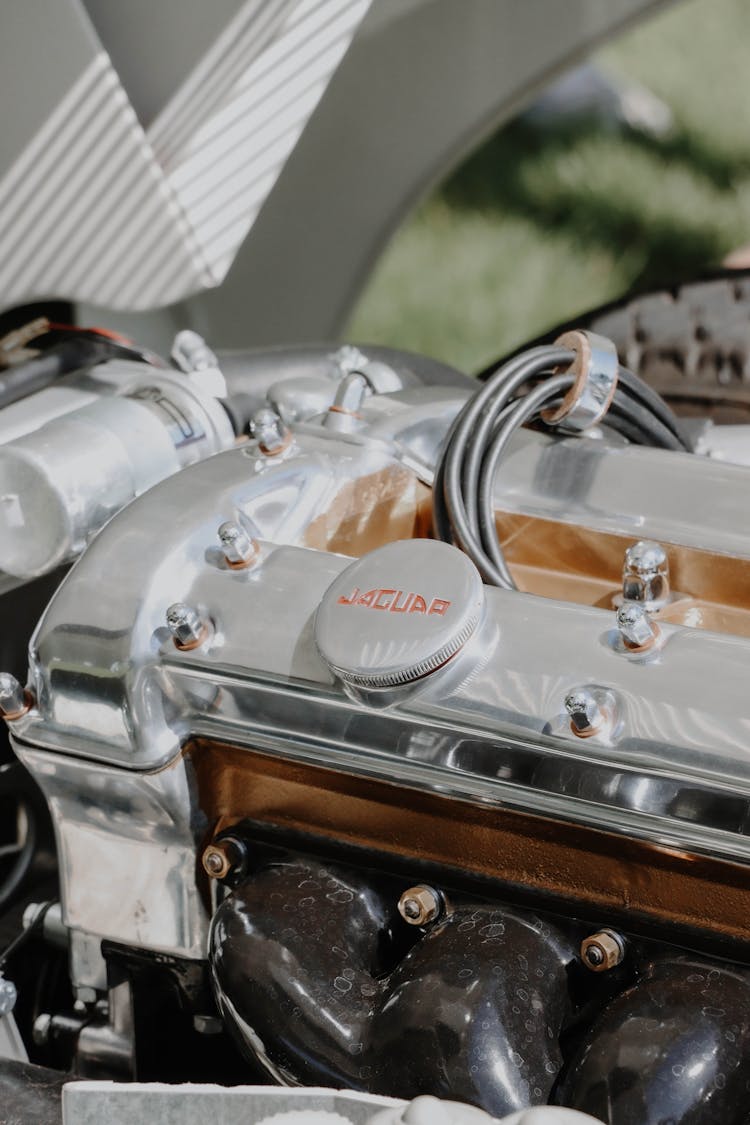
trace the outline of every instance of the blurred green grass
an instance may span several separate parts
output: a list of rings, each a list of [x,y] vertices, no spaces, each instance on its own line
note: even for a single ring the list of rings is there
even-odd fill
[[[600,52],[595,58],[607,72],[639,80],[671,106],[676,126],[666,141],[657,142],[635,132],[617,133],[591,122],[551,134],[517,122],[505,127],[462,165],[407,221],[386,251],[349,325],[348,338],[398,346],[430,354],[471,372],[551,326],[632,289],[691,278],[720,263],[725,253],[750,240],[750,0],[688,0],[664,11]]]

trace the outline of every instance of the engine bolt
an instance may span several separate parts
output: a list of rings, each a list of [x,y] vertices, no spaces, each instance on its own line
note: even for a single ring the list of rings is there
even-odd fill
[[[238,569],[249,567],[256,561],[259,553],[259,544],[246,533],[236,522],[228,521],[221,524],[218,530],[218,535],[226,562],[230,567]]]
[[[669,563],[665,549],[657,542],[642,539],[626,550],[623,571],[623,598],[625,602],[641,603],[647,610],[654,611],[660,609],[670,601]]]
[[[589,689],[581,688],[570,692],[565,699],[565,709],[570,719],[570,723],[573,733],[580,737],[589,737],[599,732],[606,725],[608,717],[593,692]]]
[[[401,896],[398,903],[398,910],[401,916],[409,925],[424,926],[438,919],[443,910],[443,899],[438,891],[426,885],[417,885],[406,890]]]
[[[251,419],[251,433],[257,441],[261,452],[268,456],[275,456],[281,453],[290,445],[292,438],[291,431],[287,428],[279,415],[271,407],[264,407],[256,412]]]
[[[593,972],[602,972],[607,971],[619,965],[624,958],[626,950],[626,943],[624,938],[614,930],[604,929],[593,934],[583,940],[580,949],[580,955],[587,968]]]
[[[232,837],[228,837],[208,845],[205,849],[202,856],[202,863],[205,871],[212,878],[220,880],[225,878],[231,873],[243,867],[247,859],[246,848],[242,842]]]
[[[626,647],[634,651],[646,651],[654,646],[661,635],[657,625],[653,622],[644,606],[636,602],[626,602],[618,609],[616,617],[618,630]]]
[[[175,603],[168,608],[166,615],[166,623],[173,637],[175,646],[183,650],[191,650],[197,647],[205,641],[208,635],[208,625],[203,620],[195,609],[184,603]]]
[[[204,868],[209,875],[214,878],[221,878],[228,874],[231,866],[223,850],[213,845],[207,848],[203,854],[203,864]]]
[[[31,695],[25,690],[16,677],[9,673],[0,673],[0,716],[6,720],[12,721],[21,717],[29,711],[33,702]]]

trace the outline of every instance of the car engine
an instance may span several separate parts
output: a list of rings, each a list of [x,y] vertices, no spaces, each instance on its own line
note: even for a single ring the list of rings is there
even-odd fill
[[[0,1010],[35,1062],[85,1076],[332,1086],[408,1099],[425,1094],[466,1102],[498,1117],[529,1106],[569,1106],[612,1124],[745,1122],[750,1094],[750,767],[750,532],[747,527],[750,429],[682,418],[619,361],[614,344],[591,331],[572,331],[514,356],[480,384],[425,358],[380,348],[292,348],[217,357],[193,332],[179,334],[171,363],[113,342],[104,357],[8,403],[0,414],[0,589],[39,624],[6,636],[0,702],[14,754],[43,796],[53,829],[60,892],[34,902],[33,849],[12,849],[12,902],[25,887],[23,924],[0,962],[6,991]]]

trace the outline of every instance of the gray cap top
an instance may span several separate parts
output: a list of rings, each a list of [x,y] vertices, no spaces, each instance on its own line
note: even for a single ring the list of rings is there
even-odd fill
[[[326,591],[316,615],[315,638],[318,649],[333,672],[346,682],[363,688],[384,688],[412,682],[440,668],[461,649],[479,624],[484,603],[484,587],[479,573],[467,556],[454,547],[438,541],[416,539],[391,543],[366,555],[346,568]]]

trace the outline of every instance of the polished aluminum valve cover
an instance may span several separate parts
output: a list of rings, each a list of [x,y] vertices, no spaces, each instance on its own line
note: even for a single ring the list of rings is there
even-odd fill
[[[209,913],[194,871],[206,833],[230,814],[210,794],[226,771],[262,760],[271,768],[326,769],[348,786],[363,778],[397,788],[404,817],[415,799],[431,794],[480,810],[535,818],[524,831],[543,836],[548,822],[670,850],[670,854],[749,862],[750,724],[745,700],[750,670],[749,615],[740,596],[730,605],[723,590],[750,584],[750,536],[724,513],[745,502],[747,469],[687,455],[523,431],[509,451],[495,494],[498,525],[523,592],[483,586],[472,563],[458,549],[430,539],[429,488],[437,451],[466,394],[461,390],[408,388],[368,396],[347,430],[327,426],[325,413],[292,423],[285,446],[272,452],[253,440],[182,470],[129,505],[96,537],[54,597],[32,640],[29,688],[36,704],[11,722],[14,746],[47,795],[58,830],[66,923],[78,931],[193,958],[206,956]],[[625,550],[644,537],[660,541],[670,556],[673,596],[653,617],[654,644],[634,647],[617,625]],[[266,788],[242,777],[222,782],[217,792],[234,794],[231,814],[281,822],[299,806],[304,829],[315,830],[310,807],[273,798],[255,808]],[[168,610],[186,606],[198,623],[187,645],[168,627]],[[230,522],[253,546],[239,562],[228,557],[219,530]],[[660,900],[642,908],[692,920],[691,909]],[[219,755],[211,772],[200,765],[203,746],[234,748],[226,760]],[[574,863],[569,878],[586,894],[600,876],[592,867],[582,883]],[[593,721],[582,722],[570,699],[590,700]],[[549,880],[543,870],[521,865],[519,880]],[[614,902],[623,892],[605,875],[602,893]],[[320,830],[344,833],[326,813]],[[392,830],[384,826],[377,839],[388,848]]]

